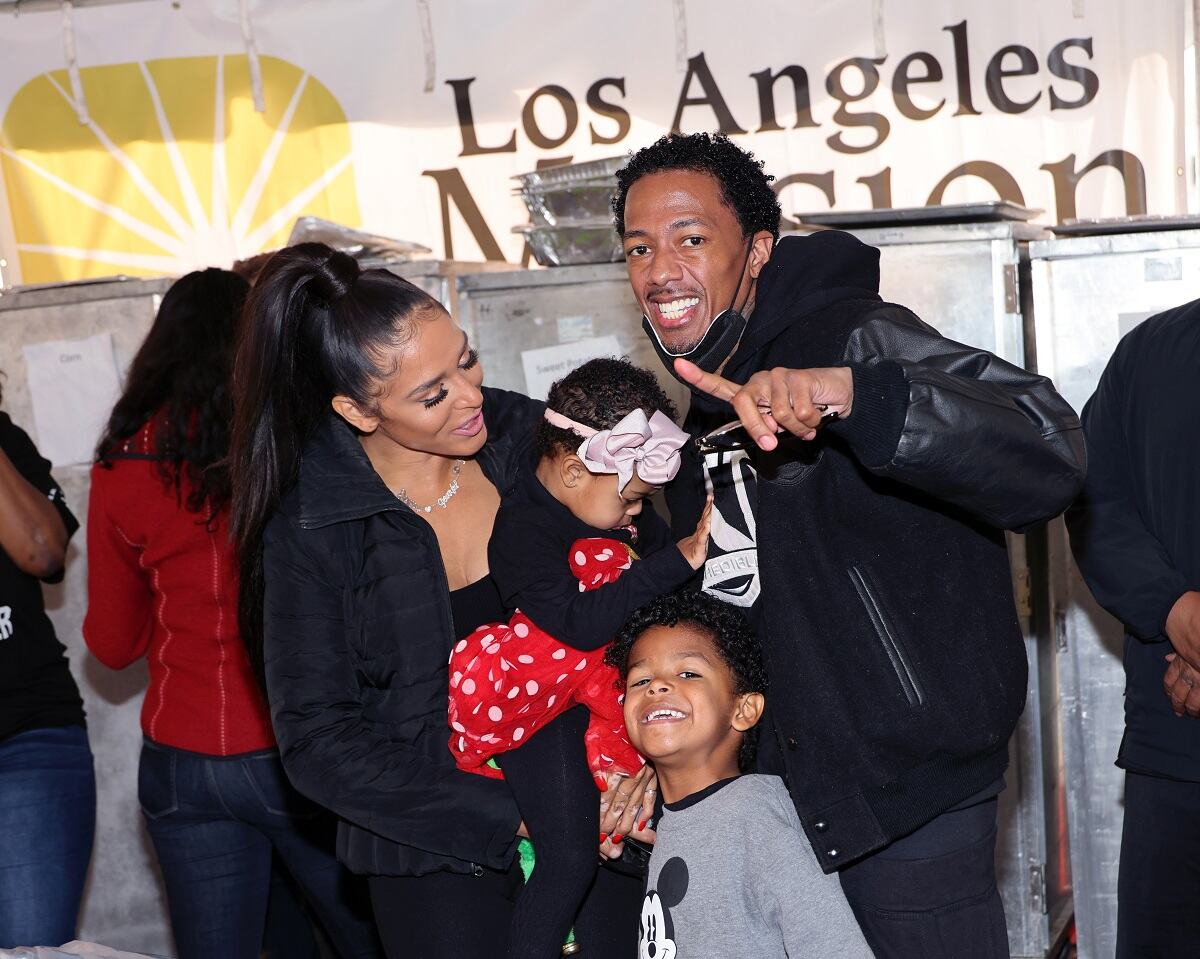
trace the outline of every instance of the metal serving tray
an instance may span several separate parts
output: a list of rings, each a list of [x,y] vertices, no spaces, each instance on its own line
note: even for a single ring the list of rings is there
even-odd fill
[[[522,190],[537,189],[558,189],[591,181],[608,181],[614,178],[617,171],[626,163],[628,158],[624,155],[602,159],[550,167],[514,176]]]
[[[624,259],[623,245],[617,236],[611,219],[603,220],[575,221],[554,226],[521,226],[513,228],[513,232],[523,234],[539,265],[552,267],[620,262]]]
[[[518,191],[526,205],[534,225],[552,227],[576,221],[607,221],[611,229],[612,219],[612,202],[616,192],[615,182],[605,181],[589,182],[557,188],[528,189]]]
[[[849,211],[816,211],[798,214],[794,217],[803,224],[821,225],[853,230],[857,227],[876,227],[900,224],[923,225],[994,221],[1030,221],[1044,212],[1039,209],[1027,208],[1010,202],[1000,200],[958,204]]]

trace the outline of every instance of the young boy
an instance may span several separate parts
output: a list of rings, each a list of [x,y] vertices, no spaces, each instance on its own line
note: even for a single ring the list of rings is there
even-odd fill
[[[625,679],[624,716],[630,741],[655,767],[664,804],[650,865],[640,927],[639,959],[775,959],[870,959],[871,954],[835,876],[822,874],[781,779],[773,776],[740,775],[753,759],[758,724],[765,702],[766,676],[756,639],[738,610],[699,592],[680,592],[663,597],[637,610],[610,648],[608,658]]]

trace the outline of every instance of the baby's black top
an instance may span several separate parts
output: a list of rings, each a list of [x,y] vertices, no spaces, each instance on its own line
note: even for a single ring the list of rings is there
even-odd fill
[[[542,486],[536,475],[533,457],[524,465],[514,486],[502,498],[489,546],[489,567],[507,610],[518,609],[560,642],[584,651],[595,650],[610,642],[632,612],[646,603],[685,584],[695,573],[671,539],[669,528],[647,500],[635,522],[636,540],[628,529],[607,530],[594,528],[577,518]],[[568,564],[569,550],[576,539],[600,536],[630,544],[640,559],[616,581],[583,593]]]

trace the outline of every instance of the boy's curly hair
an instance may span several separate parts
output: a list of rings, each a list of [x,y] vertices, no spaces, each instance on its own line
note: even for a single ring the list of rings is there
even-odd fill
[[[549,408],[583,425],[600,430],[611,428],[629,413],[640,408],[649,416],[659,410],[673,420],[677,420],[678,413],[652,373],[634,365],[624,358],[596,358],[585,363],[552,385],[547,400]],[[543,419],[537,426],[535,440],[539,458],[577,451],[582,438],[574,432],[553,425]]]
[[[640,177],[659,172],[678,170],[710,174],[719,182],[725,203],[736,215],[746,238],[767,230],[778,241],[781,206],[770,184],[775,178],[763,171],[763,163],[722,135],[703,133],[686,134],[670,133],[648,146],[631,154],[626,164],[616,174],[618,188],[612,202],[617,236],[623,236],[625,229],[625,206],[629,189]]]
[[[740,695],[751,692],[767,693],[768,681],[760,645],[748,622],[738,609],[700,591],[682,590],[658,598],[640,608],[630,617],[607,650],[604,660],[618,670],[623,680],[627,677],[630,653],[635,642],[648,630],[655,627],[674,627],[682,623],[709,635],[721,659],[730,670],[735,694]],[[751,768],[757,751],[759,726],[755,726],[745,733],[739,755],[739,767],[744,772]]]

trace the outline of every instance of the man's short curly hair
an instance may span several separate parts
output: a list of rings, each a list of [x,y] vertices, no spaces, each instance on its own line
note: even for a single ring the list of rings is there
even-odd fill
[[[746,238],[767,230],[778,241],[781,209],[778,199],[770,184],[774,177],[764,172],[763,163],[722,135],[703,133],[685,134],[671,133],[662,137],[654,143],[631,154],[626,164],[616,174],[618,188],[612,204],[617,234],[621,237],[625,231],[625,208],[628,191],[637,180],[647,175],[664,171],[681,170],[710,174],[718,181],[725,202],[737,217]]]
[[[730,670],[735,694],[740,695],[752,692],[767,693],[768,679],[760,645],[750,625],[737,608],[697,590],[682,590],[655,599],[634,612],[605,652],[605,661],[617,669],[623,680],[628,676],[630,654],[635,643],[645,632],[656,627],[673,627],[684,624],[708,635],[721,659]],[[743,773],[751,768],[757,751],[758,729],[756,725],[745,733],[739,756],[739,765]]]
[[[623,358],[608,357],[590,360],[552,384],[546,401],[549,408],[583,425],[599,430],[611,428],[636,408],[650,416],[659,410],[673,420],[678,418],[677,410],[652,373],[633,364]],[[577,451],[582,440],[578,434],[554,425],[543,419],[538,423],[535,440],[539,458]]]

